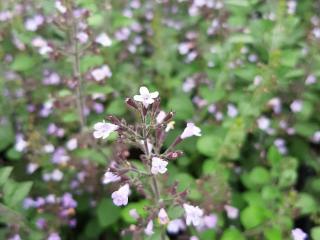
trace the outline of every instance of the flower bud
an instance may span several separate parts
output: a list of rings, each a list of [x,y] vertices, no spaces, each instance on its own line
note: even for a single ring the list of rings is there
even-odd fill
[[[117,117],[110,115],[105,118],[111,122],[111,123],[116,125],[121,126],[121,122]]]
[[[135,101],[131,98],[126,98],[126,100],[125,101],[127,105],[137,110],[139,109]]]
[[[183,152],[181,151],[172,151],[168,153],[166,157],[169,159],[173,160],[178,158],[183,155]]]
[[[169,121],[171,121],[171,120],[173,117],[175,113],[172,111],[170,111],[163,120],[163,123],[165,123]]]

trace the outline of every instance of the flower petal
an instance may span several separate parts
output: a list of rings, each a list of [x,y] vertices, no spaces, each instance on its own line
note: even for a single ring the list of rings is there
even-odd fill
[[[139,91],[141,95],[148,95],[149,93],[149,91],[147,87],[143,86],[139,88],[141,89]]]

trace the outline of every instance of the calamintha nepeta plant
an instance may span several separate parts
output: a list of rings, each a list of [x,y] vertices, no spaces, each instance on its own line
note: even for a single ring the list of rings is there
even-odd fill
[[[130,210],[130,215],[137,220],[137,224],[130,227],[127,231],[131,232],[137,238],[144,234],[149,236],[155,234],[159,234],[162,239],[166,239],[165,230],[176,232],[190,225],[204,228],[208,221],[208,216],[205,216],[204,210],[187,202],[187,191],[179,192],[177,188],[178,183],[169,185],[166,183],[167,177],[167,166],[175,159],[182,155],[182,151],[174,149],[178,144],[185,139],[194,136],[201,136],[201,129],[197,127],[194,123],[189,122],[184,130],[171,144],[168,148],[164,149],[164,141],[172,125],[171,121],[174,115],[173,112],[166,113],[160,110],[160,100],[158,92],[151,92],[145,87],[140,87],[140,94],[126,100],[127,105],[138,113],[141,121],[133,125],[127,124],[125,120],[120,120],[114,116],[106,117],[110,122],[103,121],[95,124],[93,135],[96,138],[106,139],[112,132],[117,131],[118,135],[118,141],[123,144],[141,149],[140,162],[129,161],[124,154],[117,154],[118,158],[110,163],[107,171],[104,175],[103,180],[103,184],[115,183],[119,183],[119,188],[111,194],[111,198],[116,206],[124,206],[128,204],[128,199],[131,193],[130,189],[134,188],[147,199],[150,200],[150,205],[147,210],[148,214],[145,218],[139,215],[135,208]],[[181,212],[179,218],[174,219],[170,219],[168,209],[175,208],[175,212]]]

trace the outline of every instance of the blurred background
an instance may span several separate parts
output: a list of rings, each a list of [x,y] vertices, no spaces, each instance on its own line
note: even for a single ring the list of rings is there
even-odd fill
[[[163,110],[176,112],[174,127],[170,132],[168,144],[182,131],[187,121],[192,121],[202,129],[202,137],[187,140],[180,145],[185,154],[169,167],[169,181],[179,181],[179,189],[189,189],[189,199],[201,206],[209,206],[218,218],[217,226],[206,231],[181,232],[167,235],[172,239],[189,239],[190,234],[196,234],[199,239],[221,239],[225,240],[262,239],[274,240],[291,239],[291,230],[299,227],[313,239],[320,239],[320,213],[319,209],[320,181],[320,94],[319,70],[320,18],[320,2],[311,0],[298,1],[290,0],[131,0],[69,0],[51,1],[29,0],[1,0],[0,6],[0,239],[53,239],[131,239],[130,235],[122,236],[121,231],[135,222],[128,212],[134,206],[143,214],[144,199],[137,195],[124,209],[114,206],[109,196],[114,187],[101,185],[101,178],[117,147],[114,136],[107,141],[92,140],[92,125],[110,114],[125,118],[131,123],[137,117],[125,107],[124,98],[138,94],[139,87],[143,85],[154,91],[159,91]],[[237,209],[236,218],[230,218],[224,207],[227,203]],[[131,159],[139,159],[135,149],[128,149]]]

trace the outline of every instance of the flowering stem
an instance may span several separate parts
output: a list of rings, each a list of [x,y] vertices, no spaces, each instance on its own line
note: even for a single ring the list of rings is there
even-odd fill
[[[84,112],[84,105],[85,107],[84,100],[83,92],[84,86],[80,68],[80,51],[78,42],[77,37],[77,24],[72,10],[73,8],[73,3],[72,5],[69,14],[71,18],[72,23],[71,30],[71,41],[73,49],[72,51],[72,55],[73,75],[77,82],[76,94],[76,98],[77,106],[79,117],[81,129],[81,131],[83,131],[85,127],[86,123],[86,118]]]

